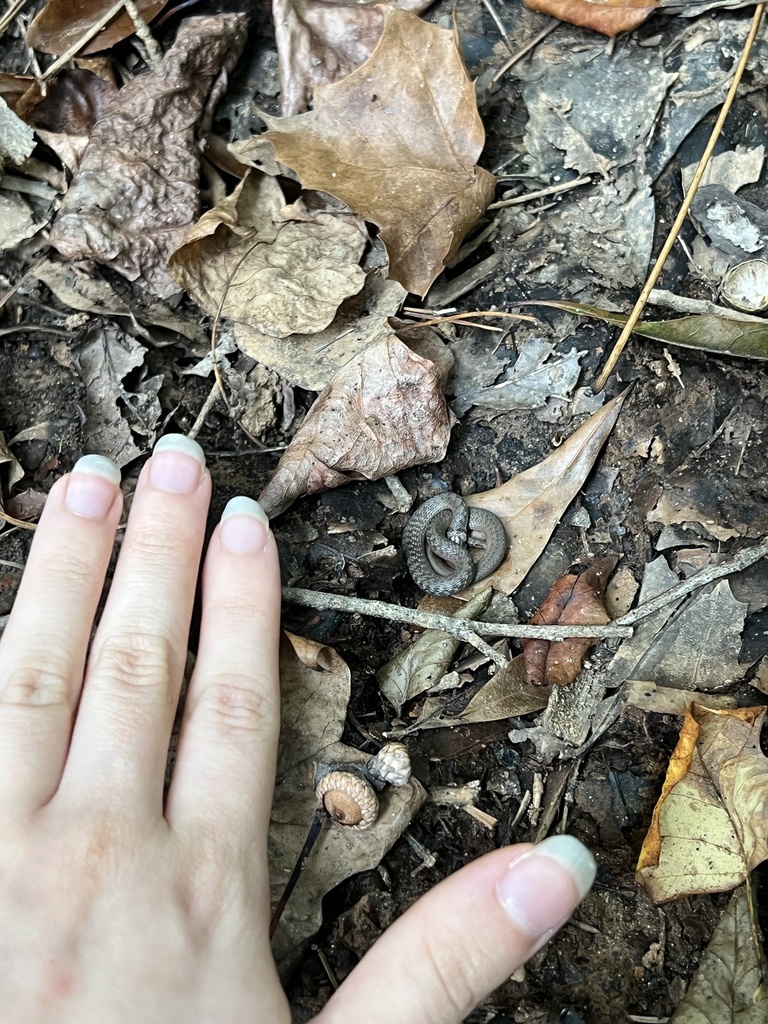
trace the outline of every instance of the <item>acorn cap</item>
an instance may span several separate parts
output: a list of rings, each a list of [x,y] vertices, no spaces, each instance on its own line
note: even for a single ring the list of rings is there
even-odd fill
[[[395,742],[391,742],[384,745],[378,753],[367,762],[366,768],[373,781],[389,784],[396,787],[406,786],[411,777],[411,762],[409,752],[403,744]]]
[[[358,775],[348,771],[336,770],[323,775],[317,783],[315,791],[319,800],[330,817],[339,824],[362,830],[371,827],[375,821],[378,813],[378,799],[372,786],[364,779]]]

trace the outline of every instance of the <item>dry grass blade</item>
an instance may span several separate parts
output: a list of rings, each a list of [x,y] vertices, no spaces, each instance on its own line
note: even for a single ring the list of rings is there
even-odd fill
[[[657,281],[684,222],[722,130],[726,118],[734,100],[762,19],[765,4],[761,3],[756,7],[749,32],[729,90],[687,193],[660,253],[603,370],[597,380],[595,387],[596,392],[602,391],[642,313],[648,301],[650,293]]]

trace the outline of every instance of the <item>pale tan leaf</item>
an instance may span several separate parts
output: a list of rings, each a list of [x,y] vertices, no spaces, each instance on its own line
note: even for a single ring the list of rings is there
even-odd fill
[[[392,333],[346,364],[333,378],[327,389],[318,397],[279,463],[276,472],[258,498],[271,517],[280,514],[299,496],[318,492],[357,479],[378,479],[410,466],[441,461],[446,452],[450,433],[449,417],[437,370],[432,362],[415,355]]]
[[[494,177],[475,165],[484,144],[484,129],[477,110],[474,88],[464,66],[456,35],[402,11],[388,11],[381,40],[368,61],[342,81],[316,88],[313,111],[280,120],[263,114],[279,160],[295,170],[305,188],[323,190],[337,196],[367,220],[378,224],[390,258],[390,275],[408,290],[423,295],[492,199]]]
[[[726,891],[742,883],[753,869],[768,856],[768,836],[764,825],[768,817],[768,760],[760,749],[760,732],[767,708],[711,709],[696,704],[687,710],[677,746],[671,757],[667,776],[637,865],[637,879],[657,903],[693,894]]]
[[[508,594],[513,593],[540,555],[563,514],[584,483],[620,412],[624,399],[623,393],[599,410],[546,459],[497,488],[467,497],[467,505],[488,509],[504,522],[509,541],[509,553],[496,572],[467,591],[468,596],[489,585]]]

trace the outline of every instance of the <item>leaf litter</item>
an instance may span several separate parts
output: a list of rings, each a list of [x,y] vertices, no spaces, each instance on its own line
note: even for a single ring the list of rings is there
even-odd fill
[[[32,75],[4,78],[6,165],[0,200],[22,217],[8,247],[26,271],[1,267],[13,362],[4,357],[5,507],[24,519],[39,513],[41,494],[82,450],[111,455],[130,477],[166,422],[203,438],[222,492],[261,493],[274,518],[288,582],[326,593],[329,607],[295,624],[317,641],[287,640],[283,651],[284,737],[271,833],[273,898],[278,899],[315,811],[311,766],[332,754],[360,762],[389,735],[402,735],[421,759],[420,780],[471,792],[472,819],[423,800],[420,786],[393,796],[371,834],[326,825],[291,898],[275,942],[284,965],[294,965],[321,924],[321,897],[340,882],[365,911],[322,926],[322,940],[364,949],[358,930],[382,902],[369,873],[388,851],[405,903],[414,897],[416,871],[440,872],[493,844],[571,827],[595,847],[632,907],[624,925],[591,897],[580,912],[596,924],[589,948],[590,981],[555,982],[546,998],[531,985],[496,997],[493,1006],[552,1016],[577,998],[595,1023],[671,1013],[669,970],[681,986],[705,934],[684,903],[665,904],[662,935],[654,941],[658,918],[630,877],[635,834],[647,828],[658,789],[656,864],[646,861],[644,881],[663,899],[737,885],[760,859],[763,761],[759,749],[767,580],[738,571],[718,582],[705,574],[768,533],[763,490],[764,390],[748,362],[763,355],[763,322],[716,307],[725,273],[765,246],[765,131],[759,90],[768,82],[768,47],[758,39],[739,101],[750,142],[729,135],[693,204],[689,236],[658,297],[683,316],[648,319],[636,328],[646,347],[630,353],[633,390],[610,401],[586,390],[614,325],[621,323],[654,253],[654,238],[702,153],[702,119],[722,101],[726,71],[739,57],[746,25],[738,12],[669,6],[607,49],[592,29],[612,34],[647,16],[650,4],[554,3],[551,13],[592,27],[562,27],[501,77],[499,56],[536,38],[542,17],[519,6],[497,13],[508,34],[495,45],[487,7],[458,5],[453,22],[436,3],[433,24],[414,15],[428,4],[352,5],[280,0],[275,5],[280,91],[268,42],[258,41],[245,78],[231,78],[246,29],[238,15],[154,22],[166,58],[138,71],[127,17],[116,18],[86,49],[116,47],[102,62],[58,73],[42,91]],[[459,615],[493,625],[528,624],[554,585],[575,594],[568,566],[623,555],[621,592],[604,604],[620,623],[633,601],[653,609],[620,644],[524,639],[543,654],[549,683],[566,661],[569,686],[533,685],[516,641],[500,638],[471,649],[442,632],[366,625],[344,614],[345,594],[384,598],[405,615],[416,596],[401,571],[399,538],[409,507],[447,488],[501,514],[512,546],[497,575],[476,585]],[[712,950],[672,1019],[697,1021],[702,991],[751,1024],[766,1014],[734,980],[762,970],[754,942],[739,940],[746,928],[742,888],[712,938]],[[459,310],[426,310],[438,333],[395,319],[408,291],[422,296],[432,285],[454,301],[473,289],[465,309],[511,312],[521,300],[559,300],[541,325],[515,325],[493,335],[463,324]],[[730,823],[739,839],[722,866],[689,842],[682,889],[669,883],[669,821],[692,791],[724,836]],[[93,2],[79,21],[52,0],[26,42],[57,53],[56,32],[75,41],[109,6]],[[681,714],[687,770],[660,777]],[[546,621],[609,615],[579,599]],[[39,258],[41,234],[58,208],[52,239],[65,261]],[[585,954],[568,929],[555,956],[581,963]],[[254,109],[274,111],[277,93],[283,118],[265,113],[267,136],[251,136]],[[36,414],[45,393],[77,413]],[[713,908],[699,895],[691,906],[714,929]],[[673,596],[693,571],[703,578],[691,594]],[[15,561],[25,556],[11,532],[4,540]],[[329,642],[348,652],[359,686]],[[485,210],[496,192],[492,170],[499,176],[501,208]]]

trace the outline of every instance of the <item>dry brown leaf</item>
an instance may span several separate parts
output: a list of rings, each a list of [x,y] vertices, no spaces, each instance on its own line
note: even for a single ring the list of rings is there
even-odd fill
[[[760,732],[766,713],[765,706],[735,709],[711,709],[696,704],[687,710],[676,748],[671,756],[667,774],[637,866],[637,878],[657,903],[693,894],[726,891],[744,882],[750,872],[768,856],[768,837],[765,826],[768,815],[768,760],[760,749]]]
[[[432,362],[415,355],[392,333],[346,364],[333,378],[329,386],[314,403],[259,499],[270,516],[279,515],[299,496],[318,492],[357,479],[379,479],[411,466],[442,461],[445,455],[450,435],[449,417],[437,370]]]
[[[336,0],[273,0],[273,16],[279,64],[282,115],[301,113],[311,104],[315,87],[342,79],[368,59],[382,35],[385,8],[396,8],[418,13],[429,7],[434,0]]]
[[[655,0],[524,0],[524,4],[529,9],[543,13],[578,26],[591,29],[611,37],[632,29],[643,23],[660,4]]]
[[[269,832],[270,880],[272,903],[276,904],[299,854],[317,805],[313,784],[317,763],[364,762],[371,756],[339,742],[344,729],[350,693],[350,671],[341,657],[331,648],[288,634],[281,644],[280,668],[282,705],[278,774]],[[273,949],[278,959],[288,954],[321,926],[323,895],[349,876],[375,867],[408,826],[426,795],[416,779],[401,788],[387,787],[380,795],[380,812],[372,828],[362,832],[326,823],[292,893],[274,939]]]
[[[604,625],[611,621],[603,603],[603,595],[607,579],[617,564],[618,556],[610,556],[595,562],[581,571],[569,572],[556,581],[545,600],[530,620],[530,625]],[[539,639],[522,640],[527,682],[534,685],[570,685],[580,672],[585,654],[598,641],[594,638],[574,638],[555,642]]]
[[[387,12],[383,36],[369,60],[342,81],[316,88],[313,111],[284,119],[263,115],[279,160],[294,169],[305,188],[322,190],[338,197],[364,218],[378,225],[390,259],[390,275],[409,291],[424,295],[488,204],[494,192],[494,176],[475,165],[484,144],[484,129],[477,109],[474,86],[464,66],[456,33],[422,21],[414,15],[398,10]]]
[[[173,253],[169,265],[173,275],[199,305],[213,315],[224,295],[222,314],[236,322],[238,343],[248,354],[269,366],[273,364],[260,351],[259,338],[263,336],[285,346],[287,337],[295,333],[317,333],[331,323],[342,300],[362,290],[366,276],[359,263],[369,236],[362,218],[321,205],[315,210],[317,196],[306,196],[286,207],[281,187],[273,177],[253,171],[249,172],[233,193],[205,214],[186,236],[180,248]]]
[[[78,170],[63,201],[50,241],[66,258],[107,263],[130,280],[138,280],[163,299],[179,290],[167,270],[167,260],[199,213],[199,152],[195,134],[207,107],[213,105],[225,83],[226,72],[234,66],[245,41],[246,18],[237,14],[206,18],[190,18],[181,24],[175,43],[157,69],[126,84],[96,124]]]
[[[43,52],[59,55],[64,53],[88,32],[91,27],[102,18],[113,5],[113,0],[79,0],[75,5],[69,0],[50,0],[30,24],[27,34],[27,41],[30,46]],[[124,11],[112,18],[107,26],[78,52],[83,55],[105,50],[135,33],[135,27],[129,15]],[[138,11],[146,21],[152,20],[166,4],[168,0],[135,0]]]
[[[495,573],[466,592],[464,596],[471,595],[488,586],[512,594],[540,555],[568,505],[578,492],[588,475],[620,412],[626,392],[601,408],[545,460],[518,475],[499,487],[465,498],[468,505],[488,509],[504,521],[509,541],[508,556]]]

